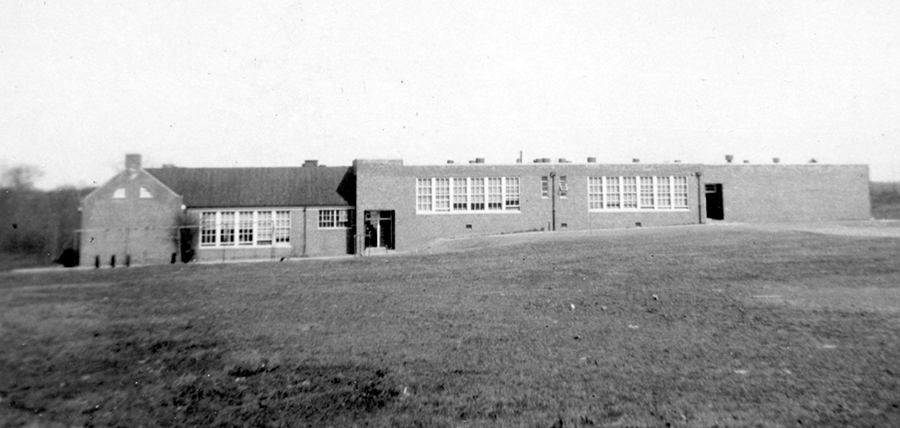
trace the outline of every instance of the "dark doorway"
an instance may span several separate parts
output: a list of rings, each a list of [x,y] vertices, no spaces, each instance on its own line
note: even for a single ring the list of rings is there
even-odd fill
[[[719,220],[724,220],[723,192],[722,188],[722,184],[717,183],[705,184],[705,194],[707,217],[708,219]]]
[[[394,211],[365,211],[365,239],[364,244],[365,248],[382,248],[390,250],[395,249],[394,216]]]

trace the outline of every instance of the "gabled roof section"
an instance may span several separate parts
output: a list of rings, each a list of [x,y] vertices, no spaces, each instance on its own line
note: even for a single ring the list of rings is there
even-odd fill
[[[183,168],[173,167],[144,169],[182,197],[186,207],[207,208],[230,207],[278,207],[301,206],[351,206],[355,204],[355,176],[351,167],[326,167],[311,166],[307,167],[239,168]]]

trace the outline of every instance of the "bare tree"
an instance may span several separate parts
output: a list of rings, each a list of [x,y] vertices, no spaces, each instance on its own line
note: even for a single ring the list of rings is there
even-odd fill
[[[28,165],[23,164],[14,166],[3,171],[0,175],[0,188],[9,188],[19,190],[25,190],[32,189],[36,181],[40,179],[44,173],[40,168],[34,165]]]

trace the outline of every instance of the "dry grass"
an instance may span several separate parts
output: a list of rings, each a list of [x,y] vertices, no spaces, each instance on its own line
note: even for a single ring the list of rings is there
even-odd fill
[[[0,414],[11,427],[41,421],[112,426],[666,426],[818,426],[893,426],[900,414],[900,324],[892,309],[900,282],[900,240],[828,235],[724,226],[623,231],[596,235],[556,235],[549,239],[506,238],[447,253],[343,260],[235,265],[170,266],[2,277],[2,313],[40,313],[40,329],[4,316],[3,343],[20,344],[0,350]]]

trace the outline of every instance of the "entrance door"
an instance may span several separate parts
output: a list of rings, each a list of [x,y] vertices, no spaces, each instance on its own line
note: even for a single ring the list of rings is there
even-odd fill
[[[706,217],[715,220],[724,220],[724,214],[723,195],[722,184],[718,183],[705,184],[706,211],[707,211]]]
[[[382,248],[392,250],[395,248],[394,235],[394,211],[371,211],[367,210],[365,213],[365,248]]]

